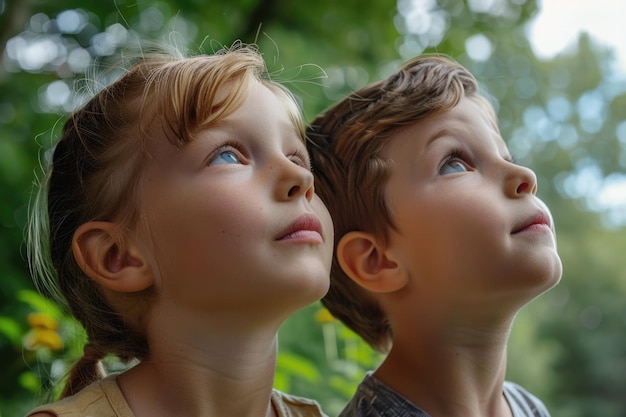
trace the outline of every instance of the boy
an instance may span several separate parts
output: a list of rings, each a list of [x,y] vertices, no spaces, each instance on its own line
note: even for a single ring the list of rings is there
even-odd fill
[[[499,132],[496,114],[487,100],[479,95],[476,79],[463,67],[443,56],[421,56],[407,63],[391,77],[360,89],[314,120],[308,132],[317,192],[329,209],[334,222],[336,251],[331,274],[331,289],[323,301],[330,311],[372,346],[387,355],[380,367],[367,375],[341,416],[481,416],[550,416],[542,402],[516,384],[505,381],[507,339],[515,316],[523,306],[559,282],[562,270],[549,209],[536,197],[536,175],[529,169],[515,164]]]

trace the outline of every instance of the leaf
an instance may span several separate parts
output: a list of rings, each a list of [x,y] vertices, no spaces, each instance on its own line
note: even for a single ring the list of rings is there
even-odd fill
[[[304,357],[289,353],[282,353],[278,356],[277,363],[277,368],[286,373],[299,378],[303,379],[308,382],[315,382],[321,377],[315,365],[311,361]]]

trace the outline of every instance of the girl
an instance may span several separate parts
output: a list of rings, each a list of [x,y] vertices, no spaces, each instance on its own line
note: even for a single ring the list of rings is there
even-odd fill
[[[293,97],[282,87],[268,78],[263,59],[254,47],[239,45],[212,55],[184,58],[166,54],[146,56],[69,118],[54,153],[50,174],[35,204],[44,214],[32,213],[30,227],[31,266],[40,286],[59,291],[88,334],[85,353],[72,370],[59,402],[35,409],[29,416],[323,416],[316,402],[283,394],[272,389],[277,349],[276,337],[279,326],[290,314],[322,297],[328,289],[333,237],[330,215],[314,192],[301,115]],[[98,372],[100,359],[109,354],[139,363],[121,374],[102,377]],[[49,243],[37,249],[37,242]]]

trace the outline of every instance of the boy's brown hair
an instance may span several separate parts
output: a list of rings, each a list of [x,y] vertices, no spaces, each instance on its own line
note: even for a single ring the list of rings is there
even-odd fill
[[[381,151],[397,131],[435,113],[453,108],[465,96],[477,99],[486,110],[491,113],[495,124],[495,114],[487,100],[478,95],[478,84],[473,75],[459,64],[443,56],[425,55],[413,59],[404,64],[399,71],[385,79],[363,87],[332,107],[312,121],[307,131],[308,146],[312,161],[316,192],[327,206],[333,219],[335,234],[335,249],[343,236],[350,231],[361,231],[373,234],[382,244],[387,241],[389,228],[396,228],[385,198],[385,189],[392,161],[381,157]],[[332,314],[343,322],[377,350],[384,352],[390,348],[392,331],[384,313],[374,299],[345,273],[334,255],[332,265],[330,290],[322,301]]]

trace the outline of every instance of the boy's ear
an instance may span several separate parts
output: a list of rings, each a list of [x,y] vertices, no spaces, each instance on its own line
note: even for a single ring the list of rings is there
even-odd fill
[[[81,225],[74,234],[72,241],[72,251],[78,265],[86,275],[104,287],[115,292],[136,292],[149,288],[153,283],[153,277],[148,263],[141,252],[132,242],[125,242],[122,250],[117,238],[119,234],[116,224],[100,221],[93,221]]]
[[[396,291],[404,287],[408,281],[408,277],[399,264],[390,257],[374,236],[368,233],[352,231],[346,234],[341,238],[337,246],[336,255],[339,263],[344,272],[355,282],[369,291],[379,293],[387,293]]]

